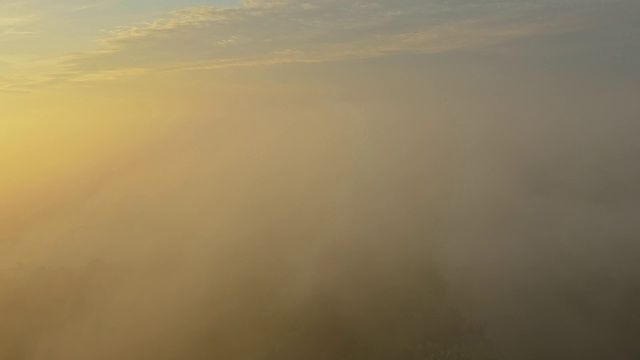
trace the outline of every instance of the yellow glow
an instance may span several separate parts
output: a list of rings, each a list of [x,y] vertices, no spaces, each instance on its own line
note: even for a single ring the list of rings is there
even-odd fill
[[[45,92],[36,94],[23,94],[2,97],[8,105],[0,108],[0,196],[5,204],[32,192],[41,196],[46,194],[47,188],[52,185],[61,186],[75,176],[80,176],[84,173],[94,171],[99,165],[127,157],[127,151],[137,147],[142,147],[164,124],[154,123],[153,112],[149,108],[150,104],[148,100],[128,96],[120,97],[109,97],[94,93],[85,95],[75,92]]]

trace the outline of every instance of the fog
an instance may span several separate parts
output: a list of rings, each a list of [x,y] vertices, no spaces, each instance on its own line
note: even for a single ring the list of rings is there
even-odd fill
[[[2,208],[0,292],[0,358],[9,360],[154,359],[635,359],[639,357],[640,250],[638,216],[640,209],[638,90],[620,74],[551,69],[533,64],[518,65],[417,56],[332,65],[284,65],[265,70],[246,70],[251,88],[228,88],[222,98],[166,91],[185,110],[154,113],[151,123],[166,124],[160,130],[150,126],[148,139],[122,153],[98,159],[63,179]],[[430,71],[412,71],[429,61]]]

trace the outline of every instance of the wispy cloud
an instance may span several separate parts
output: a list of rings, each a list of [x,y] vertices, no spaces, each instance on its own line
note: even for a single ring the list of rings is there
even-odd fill
[[[28,15],[24,16],[0,17],[0,40],[15,36],[33,35],[35,33],[31,31],[22,30],[21,27],[28,24],[32,23],[38,20],[38,16],[34,15]]]
[[[120,1],[121,0],[109,0],[105,1],[102,1],[80,5],[70,8],[63,12],[68,13],[72,13],[95,9],[104,7],[112,5]]]
[[[593,1],[562,0],[552,4],[545,0],[437,1],[413,0],[355,0],[347,3],[337,0],[244,0],[241,8],[226,8],[204,7],[183,9],[151,22],[134,26],[126,26],[110,31],[105,39],[98,40],[99,48],[93,51],[68,54],[58,61],[58,71],[69,75],[66,81],[82,81],[148,72],[262,65],[297,62],[316,62],[375,57],[398,53],[436,53],[483,48],[517,39],[543,34],[573,31],[585,26],[584,17],[569,5],[597,3]]]
[[[21,16],[17,17],[0,17],[0,27],[10,27],[27,23],[31,22],[35,20],[35,16]]]
[[[451,6],[444,2],[426,2],[422,0],[386,1],[353,1],[348,4],[334,0],[322,0],[311,3],[300,0],[245,1],[243,8],[220,9],[211,7],[191,8],[173,13],[171,17],[132,27],[123,27],[111,32],[109,37],[101,41],[100,51],[70,55],[64,63],[74,71],[90,72],[131,68],[170,69],[198,66],[213,67],[252,64],[303,61],[323,61],[359,57],[370,57],[393,53],[433,53],[491,45],[513,39],[548,32],[570,30],[576,28],[576,19],[569,19],[563,14],[537,14],[531,10],[535,5],[518,2],[487,1],[480,5],[470,2]]]

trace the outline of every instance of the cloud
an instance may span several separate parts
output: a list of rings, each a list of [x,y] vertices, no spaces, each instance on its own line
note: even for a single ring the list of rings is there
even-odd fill
[[[38,17],[34,15],[28,15],[24,16],[0,17],[0,41],[11,37],[18,36],[31,35],[35,33],[29,31],[25,31],[19,30],[20,27],[34,22],[38,20]]]
[[[105,7],[113,4],[117,2],[119,0],[113,0],[109,1],[103,1],[91,3],[87,3],[73,7],[67,10],[66,13],[70,13],[79,12],[87,10],[91,10],[93,9]]]
[[[312,3],[300,0],[248,0],[239,8],[225,8],[205,7],[184,9],[150,23],[129,27],[122,27],[110,32],[109,37],[100,41],[101,47],[98,51],[70,54],[62,61],[67,70],[83,73],[110,72],[131,69],[167,70],[255,65],[292,62],[313,62],[372,57],[395,53],[435,53],[488,46],[523,37],[544,33],[573,30],[579,26],[579,19],[562,13],[554,14],[541,10],[543,2],[522,2],[486,1],[482,3],[411,0],[393,1],[352,1],[347,4],[336,0],[319,0]]]
[[[133,26],[124,26],[111,30],[105,38],[98,40],[99,47],[95,50],[67,54],[55,60],[51,73],[64,73],[63,77],[53,76],[55,82],[85,82],[160,71],[177,71],[290,63],[321,62],[379,57],[390,54],[409,54],[438,53],[489,48],[515,40],[547,34],[574,32],[589,26],[588,22],[599,5],[596,0],[566,0],[550,3],[545,0],[488,0],[479,2],[464,0],[447,1],[441,0],[355,0],[347,3],[337,0],[243,0],[242,7],[232,8],[200,7],[182,9],[150,22]],[[28,80],[31,85],[51,84],[49,77]]]
[[[34,20],[34,16],[23,16],[19,17],[10,17],[0,18],[0,27],[10,27],[30,22]]]

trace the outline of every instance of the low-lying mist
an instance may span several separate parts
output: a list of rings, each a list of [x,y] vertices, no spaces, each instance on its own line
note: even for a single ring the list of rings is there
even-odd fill
[[[270,95],[254,88],[228,101],[188,100],[195,111],[170,115],[172,125],[124,155],[101,161],[27,203],[1,209],[6,227],[0,231],[0,360],[205,359],[637,359],[640,354],[640,230],[637,219],[640,204],[637,89],[570,75],[558,77],[536,68],[520,70],[473,65],[461,73],[441,64],[438,72],[415,76],[400,72],[367,78],[371,69],[360,70],[339,81],[315,79],[315,90],[302,90],[294,84]]]

